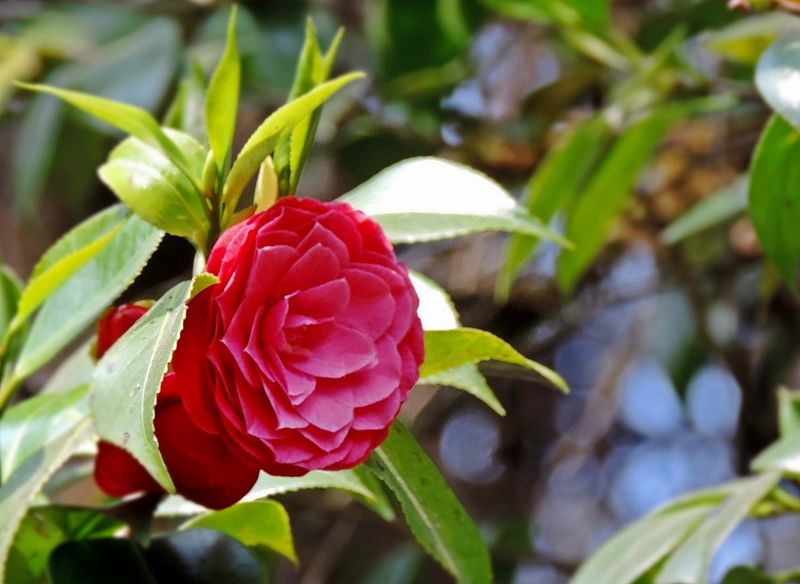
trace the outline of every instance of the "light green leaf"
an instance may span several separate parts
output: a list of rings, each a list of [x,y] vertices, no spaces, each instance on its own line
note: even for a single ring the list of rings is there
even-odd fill
[[[172,142],[153,117],[147,111],[135,106],[84,93],[43,85],[23,83],[16,83],[22,88],[56,96],[73,106],[147,143],[160,149],[190,179],[197,185],[200,178],[192,175],[190,166],[178,146]]]
[[[706,584],[709,571],[714,553],[741,521],[745,520],[751,509],[780,481],[780,473],[773,472],[739,481],[733,494],[685,540],[669,558],[659,572],[655,584],[672,584],[679,582],[686,584]]]
[[[167,492],[174,492],[174,486],[158,449],[153,424],[156,398],[181,331],[186,311],[186,303],[194,294],[215,282],[215,277],[201,273],[191,281],[178,284],[169,291],[111,347],[99,362],[92,379],[93,400],[92,413],[97,433],[101,438],[130,452]]]
[[[234,162],[225,184],[223,198],[229,209],[234,207],[246,185],[256,172],[263,161],[272,151],[283,136],[341,88],[358,79],[364,77],[363,73],[357,72],[344,75],[322,84],[300,97],[281,107],[268,117],[248,139]]]
[[[795,475],[800,475],[800,432],[792,432],[784,436],[768,447],[762,452],[752,461],[751,466],[755,471],[764,472],[774,470],[781,471]]]
[[[92,350],[96,339],[92,338],[81,345],[65,358],[54,372],[50,375],[40,391],[41,394],[63,392],[77,387],[81,385],[89,385],[95,364],[92,354]]]
[[[107,161],[98,171],[100,178],[129,208],[151,224],[171,234],[188,238],[200,246],[205,245],[210,225],[204,198],[189,179],[159,150],[136,138],[132,137],[121,142],[111,153]],[[202,176],[206,155],[204,148],[190,135],[165,127],[164,132],[183,152],[193,176]]]
[[[284,556],[296,564],[297,559],[293,543],[289,517],[283,505],[274,501],[254,501],[252,502],[242,502],[222,510],[209,513],[190,520],[182,525],[180,529],[203,528],[213,529],[233,537],[247,546],[264,546]]]
[[[381,225],[387,236],[393,243],[410,243],[450,238],[483,231],[505,231],[521,233],[569,245],[566,240],[523,210],[503,188],[484,174],[464,165],[438,158],[427,157],[404,160],[382,171],[339,199],[368,214]]]
[[[782,118],[774,114],[764,130],[752,158],[750,174],[750,195],[749,210],[753,225],[765,254],[776,267],[791,289],[796,290],[797,263],[800,258],[800,231],[796,228],[800,220],[800,166],[796,163],[800,158],[800,133]]]
[[[45,268],[34,273],[31,279],[21,293],[15,317],[10,329],[12,331],[30,317],[42,303],[86,264],[98,255],[113,239],[123,225],[119,223],[98,238],[79,249],[53,262]]]
[[[698,527],[713,508],[713,504],[702,504],[667,510],[647,516],[626,527],[601,546],[580,568],[569,584],[631,584],[653,567],[683,541],[692,531]]]
[[[0,484],[4,483],[31,456],[45,445],[48,440],[67,431],[82,420],[88,418],[88,386],[84,385],[65,392],[38,395],[8,409],[0,419],[0,465],[2,469],[0,476]]]
[[[419,298],[418,314],[425,330],[442,330],[455,329],[460,326],[459,318],[452,301],[446,291],[433,281],[420,274],[411,271],[409,275]],[[420,383],[431,385],[448,385],[465,391],[480,399],[500,415],[505,415],[505,410],[496,397],[475,364],[465,364],[421,379]]]
[[[262,472],[251,491],[243,498],[244,502],[258,500],[289,492],[308,489],[337,489],[350,493],[374,510],[382,517],[387,520],[391,520],[395,517],[391,504],[387,499],[382,488],[370,471],[361,465],[353,469],[340,471],[312,471],[300,477],[282,477],[272,476]]]
[[[797,98],[798,90],[798,75],[800,75],[800,32],[794,32],[780,38],[765,51],[758,63],[755,78],[756,85],[765,100],[773,109],[796,129],[800,131],[800,103]]]
[[[608,235],[634,189],[636,179],[669,128],[675,123],[693,113],[730,105],[726,99],[702,99],[702,98],[661,108],[630,127],[618,138],[570,212],[567,221],[566,237],[575,244],[575,249],[561,254],[558,264],[556,278],[560,288],[570,292],[602,248]]]
[[[778,399],[778,422],[781,437],[785,437],[800,430],[800,394],[785,387],[780,386],[777,393]]]
[[[670,224],[661,234],[662,241],[668,245],[673,245],[704,230],[729,220],[747,209],[748,197],[749,178],[745,175],[693,206]]]
[[[766,49],[778,38],[783,34],[800,28],[800,20],[785,13],[770,12],[761,14],[754,14],[742,19],[737,19],[726,27],[716,30],[708,30],[703,33],[704,44],[713,52],[732,61],[748,65],[755,65]]]
[[[437,331],[425,331],[425,359],[420,369],[420,378],[424,381],[427,377],[439,374],[455,367],[492,360],[519,366],[535,372],[563,391],[568,389],[563,379],[552,370],[523,356],[506,342],[486,331],[469,328]]]
[[[235,129],[241,79],[241,65],[236,40],[236,18],[237,10],[235,4],[231,9],[227,32],[227,40],[225,50],[210,81],[207,94],[205,108],[206,124],[208,132],[208,140],[216,162],[219,176],[224,178],[229,161]]]
[[[62,286],[43,304],[32,324],[16,362],[13,374],[17,380],[22,380],[40,367],[68,344],[108,306],[119,294],[125,290],[140,272],[158,245],[163,235],[161,231],[135,216],[128,216],[124,225],[105,248]],[[98,222],[93,226],[98,230],[110,229],[126,212],[120,205],[102,212],[94,219]]]
[[[398,498],[411,531],[424,549],[461,583],[489,583],[492,579],[489,555],[479,531],[448,486],[436,467],[406,428],[395,422],[385,443],[376,450],[369,460],[368,465],[385,482]]]
[[[611,137],[611,128],[602,116],[596,115],[581,121],[546,157],[537,168],[530,180],[524,194],[523,203],[530,214],[545,223],[549,223],[556,213],[575,199],[593,167],[602,154]],[[532,259],[538,243],[538,238],[514,234],[509,240],[504,264],[498,276],[496,292],[499,299],[507,299],[514,280],[526,263]]]
[[[0,565],[4,567],[16,533],[29,508],[45,483],[50,477],[69,457],[82,442],[90,430],[90,423],[88,419],[84,419],[58,436],[49,436],[50,440],[26,460],[0,487],[0,523],[3,527],[0,531]],[[0,571],[0,584],[5,581],[4,571]]]

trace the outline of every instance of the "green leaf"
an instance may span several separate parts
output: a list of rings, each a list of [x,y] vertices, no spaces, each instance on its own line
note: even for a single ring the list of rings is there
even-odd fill
[[[452,301],[446,291],[431,280],[413,271],[409,274],[419,299],[418,314],[425,330],[442,330],[455,329],[460,326],[459,318]],[[484,402],[499,415],[505,415],[505,410],[496,397],[475,364],[465,364],[421,379],[420,383],[432,385],[445,385],[466,391]]]
[[[436,467],[410,433],[399,423],[395,422],[385,443],[374,452],[368,463],[375,473],[385,482],[398,498],[411,531],[425,550],[461,583],[488,583],[492,580],[489,554],[477,528],[447,485]]]
[[[206,80],[202,69],[198,64],[194,63],[185,77],[180,81],[175,98],[164,118],[164,125],[186,133],[201,142],[207,140],[208,133],[205,120]]]
[[[99,362],[92,379],[93,400],[92,413],[98,437],[129,451],[167,492],[174,492],[174,486],[158,449],[153,426],[154,411],[157,395],[181,331],[188,301],[196,293],[215,282],[215,277],[201,273],[191,281],[180,283],[169,291],[111,347]]]
[[[676,104],[660,109],[628,128],[617,140],[599,168],[581,194],[567,219],[566,237],[576,245],[574,250],[563,253],[559,259],[556,278],[560,288],[564,291],[571,291],[579,279],[601,250],[610,231],[633,191],[637,177],[670,126],[694,112],[701,111],[720,106],[715,100],[700,99]]]
[[[469,328],[460,328],[451,330],[425,331],[425,359],[420,369],[420,377],[423,384],[429,376],[436,375],[456,367],[492,360],[519,366],[535,372],[563,391],[568,391],[566,384],[558,374],[544,366],[523,356],[506,342],[486,331]]]
[[[139,547],[130,540],[108,538],[84,541],[69,541],[58,546],[51,554],[48,564],[49,581],[53,584],[106,584],[112,582],[116,584],[156,584],[157,581],[149,570]]]
[[[45,268],[36,270],[31,279],[23,290],[20,296],[16,313],[10,329],[12,331],[30,317],[42,303],[86,264],[98,255],[112,240],[117,234],[123,224],[118,224],[98,238],[76,251],[62,257]]]
[[[778,422],[781,437],[785,437],[800,430],[800,394],[785,387],[780,386],[777,393],[778,399]]]
[[[20,525],[6,566],[6,580],[10,582],[40,582],[45,576],[49,556],[54,549],[63,542],[112,537],[125,528],[125,524],[115,518],[93,509],[72,508],[60,506],[32,507]]]
[[[798,90],[797,80],[800,69],[800,32],[794,32],[780,38],[765,51],[758,63],[755,78],[756,85],[765,100],[773,109],[796,129],[800,130],[800,106],[796,98]]]
[[[43,304],[33,322],[12,372],[15,379],[22,380],[40,367],[67,345],[109,305],[121,292],[125,290],[140,272],[160,242],[164,233],[137,217],[130,216],[108,245],[58,290]],[[94,226],[97,230],[110,229],[126,213],[120,205],[106,210],[96,216]]]
[[[95,361],[92,354],[95,339],[91,339],[82,344],[65,358],[54,372],[50,375],[39,392],[43,394],[69,391],[81,385],[89,385],[95,365]]]
[[[483,231],[505,231],[521,233],[569,245],[566,240],[523,210],[503,188],[485,175],[467,166],[439,158],[427,157],[407,159],[387,168],[339,199],[368,214],[380,224],[390,240],[395,243],[410,243],[450,238]]]
[[[230,158],[231,150],[235,129],[241,79],[241,64],[236,42],[236,18],[237,10],[235,5],[231,8],[227,32],[227,40],[225,50],[210,81],[206,98],[205,111],[208,140],[216,162],[219,176],[224,178]]]
[[[800,166],[796,163],[800,156],[800,133],[779,116],[773,116],[762,133],[751,162],[750,198],[749,209],[752,221],[765,255],[776,267],[790,288],[796,290],[797,264],[800,259],[800,232],[796,227],[800,219]]]
[[[623,529],[600,547],[587,561],[583,563],[573,578],[570,584],[631,584],[659,562],[686,538],[688,534],[698,527],[713,508],[713,504],[702,504],[664,511],[646,516]]]
[[[574,200],[577,196],[590,171],[602,154],[611,136],[611,128],[602,116],[596,115],[588,118],[579,124],[550,152],[537,168],[527,186],[523,200],[528,212],[545,223],[549,223],[556,213]],[[499,299],[508,298],[513,281],[526,263],[532,259],[538,243],[538,238],[514,234],[509,241],[504,264],[498,276],[496,293]]]
[[[771,12],[762,14],[754,14],[742,19],[738,19],[722,29],[704,31],[703,36],[705,45],[716,54],[735,62],[747,65],[755,65],[766,49],[778,38],[783,34],[796,30],[800,27],[800,20],[785,13]]]
[[[8,409],[0,419],[0,462],[2,469],[0,476],[0,485],[4,482],[50,439],[67,431],[79,421],[88,417],[88,386],[84,385],[65,392],[38,395]]]
[[[283,136],[341,88],[350,83],[363,77],[363,73],[358,72],[344,75],[322,84],[300,97],[281,107],[268,117],[255,131],[246,142],[233,164],[224,186],[223,199],[226,205],[232,209],[235,205],[246,185],[256,172],[263,161],[272,151]]]
[[[248,546],[264,546],[284,556],[296,564],[297,559],[293,543],[289,517],[283,505],[274,501],[255,501],[238,503],[226,509],[209,513],[193,519],[182,525],[182,529],[191,528],[209,528],[228,535]]]
[[[693,206],[672,222],[661,234],[662,241],[668,245],[673,245],[685,239],[702,231],[731,219],[747,209],[748,197],[749,178],[745,175]]]
[[[5,566],[9,551],[18,528],[32,503],[45,483],[85,439],[90,429],[89,419],[83,419],[58,436],[50,435],[48,442],[25,461],[0,487],[0,525],[4,526],[0,531],[0,566]],[[4,582],[4,574],[0,573],[0,584]]]
[[[773,470],[780,471],[794,475],[800,475],[800,432],[792,432],[784,436],[768,447],[762,452],[752,461],[751,466],[755,471],[764,472]]]
[[[139,107],[79,92],[43,85],[23,83],[17,82],[17,86],[30,90],[49,94],[58,97],[73,106],[149,144],[158,148],[191,180],[197,185],[199,179],[191,173],[191,168],[179,147],[173,143],[154,118],[147,112]]]
[[[721,584],[777,584],[782,581],[787,580],[775,579],[757,568],[746,566],[740,566],[733,569],[726,574]]]
[[[107,161],[98,171],[101,180],[134,212],[153,225],[171,234],[188,238],[200,246],[205,244],[210,226],[204,198],[189,179],[159,150],[132,136],[115,147]],[[188,162],[193,176],[202,177],[206,154],[204,149],[192,136],[167,128],[163,131],[181,150]]]
[[[707,518],[672,554],[658,573],[655,584],[673,584],[677,582],[688,584],[705,584],[714,553],[741,521],[745,520],[751,509],[780,481],[780,473],[774,472],[738,481],[735,492],[728,497],[715,513]]]
[[[15,314],[22,286],[19,280],[7,267],[0,264],[0,339],[5,334]]]

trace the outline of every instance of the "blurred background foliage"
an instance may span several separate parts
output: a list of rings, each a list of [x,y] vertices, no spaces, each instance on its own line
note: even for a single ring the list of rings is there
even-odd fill
[[[393,162],[415,155],[435,154],[474,165],[513,190],[536,215],[560,228],[577,247],[572,253],[530,240],[488,234],[399,251],[406,263],[442,283],[453,294],[465,324],[495,331],[534,358],[551,363],[570,383],[573,393],[564,397],[486,368],[509,415],[502,419],[462,393],[415,391],[403,413],[484,531],[492,550],[497,582],[562,584],[589,553],[622,526],[676,495],[744,474],[752,457],[777,435],[775,387],[800,385],[800,348],[796,334],[798,302],[764,260],[746,210],[748,161],[769,112],[753,86],[754,67],[763,50],[783,32],[800,28],[800,20],[787,13],[730,11],[723,0],[264,0],[240,3],[239,40],[244,66],[239,142],[287,96],[308,15],[327,44],[340,25],[348,29],[335,70],[365,69],[370,78],[331,100],[320,123],[319,140],[297,192],[325,199],[339,195]],[[189,131],[203,122],[200,86],[223,47],[226,11],[213,1],[141,0],[72,3],[6,0],[0,4],[0,242],[4,261],[26,276],[36,258],[65,229],[113,200],[94,174],[119,135],[45,95],[22,95],[13,80],[37,80],[134,103]],[[279,582],[434,583],[448,580],[403,534],[339,494],[287,494],[301,567],[278,566]],[[727,539],[714,558],[710,580],[717,584],[734,565],[749,564],[780,572],[799,564],[800,517],[748,520]],[[191,265],[191,248],[170,238],[131,294],[144,298]],[[75,488],[63,495],[65,503],[86,495]],[[25,390],[36,391],[40,378],[33,378]]]

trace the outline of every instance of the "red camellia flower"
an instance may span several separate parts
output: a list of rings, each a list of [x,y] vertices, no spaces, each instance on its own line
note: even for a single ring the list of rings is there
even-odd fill
[[[180,382],[181,396],[191,420],[207,433],[216,434],[272,475],[299,475],[314,469],[345,469],[359,464],[383,441],[410,388],[415,384],[423,357],[423,334],[417,314],[418,300],[404,265],[400,264],[380,227],[365,215],[345,204],[290,197],[226,231],[211,251],[207,268],[220,281],[190,301],[184,330],[171,365]]]
[[[189,417],[181,399],[181,394],[190,392],[191,388],[184,387],[174,372],[169,372],[163,380],[156,407],[154,424],[160,450],[178,493],[200,504],[216,509],[226,507],[238,501],[250,490],[258,475],[257,465],[236,459],[216,434],[203,431]],[[102,440],[98,446],[94,476],[99,487],[109,495],[120,497],[139,492],[164,493],[162,489],[136,459],[125,450]],[[124,305],[110,310],[100,319],[98,326],[97,357],[101,357],[148,309],[137,305]]]

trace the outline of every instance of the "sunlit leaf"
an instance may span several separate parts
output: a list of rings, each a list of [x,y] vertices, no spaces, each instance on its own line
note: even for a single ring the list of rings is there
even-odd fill
[[[254,501],[238,503],[226,509],[205,514],[192,519],[184,524],[181,528],[209,528],[228,535],[248,546],[264,546],[297,563],[288,515],[283,505],[275,501]]]
[[[130,452],[167,491],[174,492],[174,486],[158,449],[154,433],[154,409],[158,393],[183,325],[187,302],[193,294],[214,283],[215,277],[202,273],[191,281],[178,284],[169,291],[108,350],[98,364],[92,379],[93,394],[92,413],[97,433],[101,438]]]
[[[393,425],[387,441],[374,452],[368,464],[389,487],[399,500],[410,529],[425,550],[461,583],[489,583],[492,579],[489,555],[479,531],[447,485],[436,467],[410,433],[397,422]]]
[[[464,165],[438,158],[412,158],[389,167],[339,199],[368,214],[380,224],[390,240],[395,243],[410,243],[450,238],[483,231],[504,231],[521,233],[566,244],[565,239],[547,227],[538,219],[525,212],[503,188],[485,175]]]

